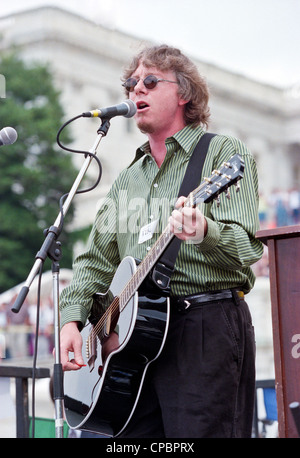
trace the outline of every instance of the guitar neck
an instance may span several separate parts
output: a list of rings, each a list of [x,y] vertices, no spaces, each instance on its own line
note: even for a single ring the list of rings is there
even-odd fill
[[[167,226],[146,256],[141,262],[138,267],[135,273],[125,287],[119,297],[120,311],[124,308],[130,299],[138,289],[146,277],[158,260],[174,236],[175,235],[169,231],[169,226]]]

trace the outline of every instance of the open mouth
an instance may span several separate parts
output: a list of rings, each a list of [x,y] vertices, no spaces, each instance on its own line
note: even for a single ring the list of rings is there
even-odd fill
[[[147,108],[149,108],[149,105],[145,102],[141,101],[136,103],[137,107],[137,108],[139,111],[144,110]]]

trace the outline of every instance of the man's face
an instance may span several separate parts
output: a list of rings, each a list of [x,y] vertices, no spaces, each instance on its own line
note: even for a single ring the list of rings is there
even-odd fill
[[[147,134],[166,134],[165,138],[172,135],[185,126],[183,117],[185,101],[178,96],[178,84],[163,81],[158,83],[153,89],[147,89],[142,81],[149,75],[153,75],[160,79],[164,79],[176,82],[176,77],[174,71],[162,71],[154,67],[148,68],[141,63],[130,77],[139,80],[137,84],[129,95],[131,100],[135,102],[137,106],[137,111],[135,118],[137,125],[141,131]]]

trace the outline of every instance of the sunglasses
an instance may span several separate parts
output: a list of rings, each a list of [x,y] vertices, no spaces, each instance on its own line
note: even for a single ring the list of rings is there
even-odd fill
[[[178,84],[178,82],[176,81],[172,81],[165,79],[160,79],[153,75],[148,75],[143,81],[144,86],[148,89],[154,89],[156,86],[158,82],[166,82]],[[121,85],[129,92],[133,92],[133,91],[135,87],[138,83],[140,79],[141,78],[129,78]]]

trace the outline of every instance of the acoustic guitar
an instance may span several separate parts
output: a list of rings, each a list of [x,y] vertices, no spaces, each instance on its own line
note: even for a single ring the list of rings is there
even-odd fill
[[[107,294],[96,294],[93,309],[106,310],[99,319],[91,318],[81,332],[86,351],[83,354],[86,366],[77,371],[64,372],[64,404],[66,420],[70,428],[92,431],[105,436],[116,437],[125,429],[136,407],[148,366],[161,354],[167,334],[170,310],[170,300],[168,296],[153,293],[139,294],[139,288],[175,235],[172,234],[167,226],[139,266],[131,256],[124,258],[117,269]],[[238,154],[222,165],[220,170],[213,171],[211,176],[203,181],[186,199],[185,206],[196,206],[199,202],[207,203],[218,198],[224,191],[229,198],[229,188],[234,184],[238,187],[244,172],[244,161]],[[110,354],[104,362],[102,359],[101,343],[117,327],[119,336],[119,347]]]

